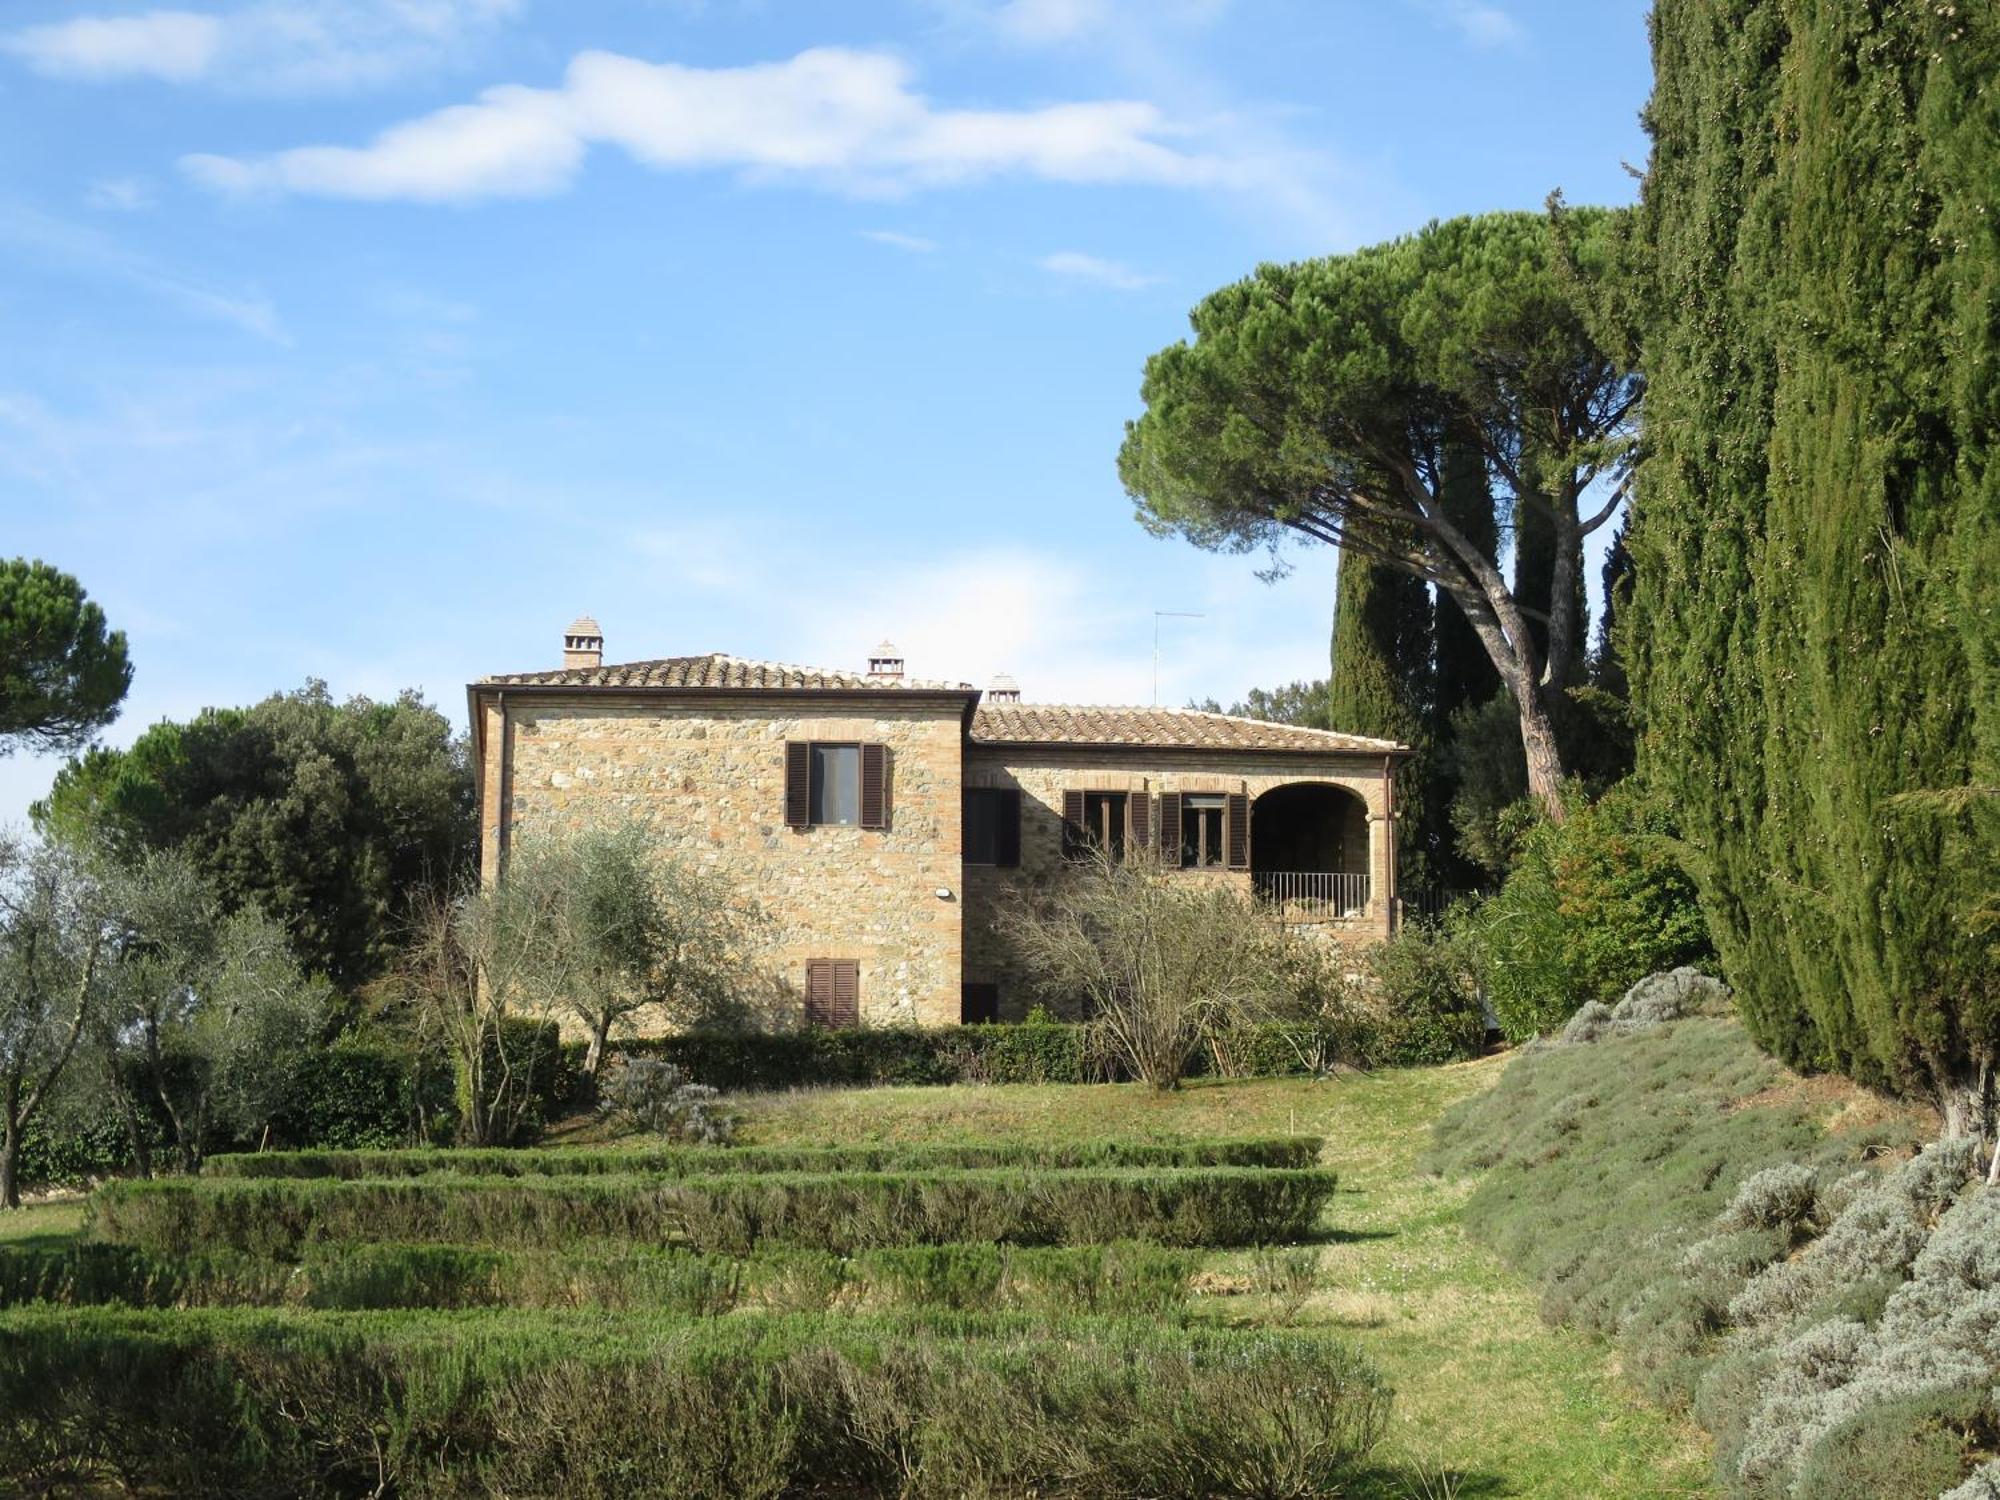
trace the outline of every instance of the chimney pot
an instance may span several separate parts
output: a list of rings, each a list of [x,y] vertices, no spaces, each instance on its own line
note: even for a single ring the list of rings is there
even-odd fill
[[[572,622],[564,634],[563,666],[565,670],[578,669],[596,669],[602,665],[603,637],[598,622],[586,615]]]
[[[1009,674],[1002,673],[995,676],[988,685],[984,695],[986,701],[994,703],[1019,703],[1021,699],[1021,690],[1015,679]]]
[[[904,659],[896,646],[885,639],[875,649],[869,659],[867,675],[871,681],[892,685],[902,682],[904,675]]]

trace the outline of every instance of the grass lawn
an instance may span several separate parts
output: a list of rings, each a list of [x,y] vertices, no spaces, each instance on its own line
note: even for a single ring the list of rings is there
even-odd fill
[[[1450,1103],[1493,1084],[1505,1060],[1494,1058],[1445,1068],[1395,1071],[1337,1080],[1197,1081],[1164,1096],[1139,1085],[968,1087],[809,1091],[742,1098],[744,1143],[779,1145],[1110,1136],[1253,1135],[1297,1131],[1327,1138],[1326,1160],[1343,1178],[1329,1218],[1317,1289],[1293,1310],[1259,1297],[1216,1297],[1202,1314],[1226,1322],[1268,1317],[1342,1327],[1385,1371],[1398,1391],[1391,1429],[1365,1500],[1468,1500],[1481,1496],[1625,1497],[1707,1495],[1707,1440],[1692,1424],[1642,1404],[1618,1382],[1612,1354],[1601,1341],[1541,1322],[1535,1292],[1463,1231],[1459,1209],[1470,1185],[1427,1178],[1416,1170],[1435,1119]],[[1254,1251],[1216,1257],[1224,1273],[1234,1262],[1251,1271]]]
[[[84,1199],[78,1198],[30,1205],[17,1210],[0,1211],[0,1249],[57,1249],[73,1240],[81,1232],[85,1211]]]

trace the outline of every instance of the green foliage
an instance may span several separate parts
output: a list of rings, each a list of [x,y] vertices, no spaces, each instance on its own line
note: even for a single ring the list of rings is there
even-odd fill
[[[729,1143],[734,1131],[734,1118],[718,1106],[718,1091],[709,1086],[691,1082],[679,1068],[660,1059],[622,1057],[600,1082],[599,1111],[644,1131],[670,1140],[718,1146]]]
[[[1051,1144],[997,1141],[975,1143],[716,1148],[700,1146],[603,1150],[461,1149],[405,1151],[277,1151],[218,1156],[207,1165],[210,1178],[389,1178],[445,1173],[486,1176],[642,1174],[672,1176],[748,1173],[919,1172],[1037,1166],[1048,1169],[1242,1167],[1303,1168],[1317,1165],[1324,1143],[1315,1136],[1150,1141],[1095,1138]]]
[[[1336,727],[1331,717],[1328,680],[1299,680],[1268,690],[1254,687],[1249,689],[1244,700],[1234,703],[1226,710],[1214,698],[1189,705],[1208,712],[1226,712],[1231,715],[1311,728],[1328,729]]]
[[[381,974],[403,938],[403,904],[411,890],[440,882],[474,857],[474,827],[468,757],[443,716],[409,692],[390,704],[359,698],[336,704],[320,682],[273,697],[247,709],[209,709],[186,723],[157,723],[125,751],[94,750],[66,765],[33,817],[43,831],[102,838],[127,856],[143,850],[182,849],[231,910],[259,907],[282,924],[305,967],[350,988]]]
[[[1426,814],[1426,793],[1430,786],[1431,720],[1434,681],[1432,605],[1428,586],[1419,578],[1349,547],[1341,553],[1333,626],[1329,704],[1330,726],[1349,733],[1392,740],[1413,747],[1418,755],[1398,766],[1397,801],[1399,859],[1408,879],[1421,880],[1432,864],[1435,829]]]
[[[1647,349],[1647,443],[1634,530],[1635,592],[1621,637],[1644,730],[1641,771],[1678,810],[1718,952],[1753,1035],[1784,1058],[1908,1092],[1966,1090],[2000,1046],[2000,954],[1979,925],[2000,870],[2000,464],[2000,324],[1991,316],[1999,258],[2000,18],[1989,5],[1825,5],[1746,0],[1723,18],[1707,0],[1664,0],[1652,13],[1657,83],[1647,116],[1655,141],[1643,213],[1655,265]]]
[[[1379,1061],[1402,1066],[1433,1065],[1477,1056],[1484,1047],[1486,1029],[1476,976],[1477,955],[1473,944],[1458,930],[1413,923],[1402,927],[1391,939],[1368,950],[1366,963],[1383,1011],[1383,1025],[1373,1054]]]
[[[1119,470],[1145,524],[1218,549],[1273,545],[1288,534],[1339,545],[1448,591],[1483,640],[1499,676],[1522,696],[1522,736],[1536,739],[1537,793],[1554,799],[1560,764],[1548,717],[1583,659],[1580,630],[1552,632],[1546,652],[1529,635],[1518,601],[1480,549],[1493,517],[1470,505],[1477,541],[1457,529],[1443,499],[1449,450],[1455,491],[1474,487],[1482,472],[1507,478],[1511,507],[1545,517],[1554,537],[1544,564],[1549,578],[1575,574],[1588,521],[1581,509],[1582,492],[1626,463],[1638,395],[1627,346],[1607,341],[1592,314],[1592,287],[1610,275],[1623,230],[1618,215],[1578,210],[1559,215],[1493,214],[1438,223],[1396,242],[1292,266],[1271,265],[1205,299],[1190,315],[1196,337],[1149,359],[1142,392],[1148,410],[1128,428]],[[1427,671],[1428,651],[1396,664],[1403,671]]]
[[[90,600],[75,578],[39,561],[16,558],[0,563],[0,757],[23,745],[38,753],[75,749],[115,718],[132,680],[124,632],[108,631],[102,609]]]
[[[1297,1240],[1311,1233],[1336,1184],[1333,1173],[1310,1169],[1207,1168],[1203,1169],[1090,1169],[1054,1172],[984,1169],[921,1173],[764,1174],[673,1178],[581,1175],[487,1179],[438,1175],[397,1180],[280,1179],[113,1182],[91,1200],[91,1225],[97,1237],[166,1254],[221,1248],[290,1259],[313,1243],[385,1240],[552,1247],[608,1237],[734,1253],[786,1245],[842,1251],[973,1239],[1025,1244],[1084,1244],[1136,1237],[1171,1245],[1235,1245]]]
[[[1590,804],[1578,799],[1565,823],[1540,822],[1523,836],[1516,861],[1501,891],[1480,907],[1475,924],[1488,994],[1503,1031],[1515,1041],[1557,1028],[1586,1002],[1610,1003],[1646,974],[1705,959],[1711,952],[1693,881],[1682,866],[1662,815],[1628,787]]]
[[[854,1495],[957,1495],[974,1474],[998,1494],[1286,1497],[1343,1490],[1385,1427],[1389,1396],[1376,1371],[1344,1345],[1316,1334],[1250,1335],[1159,1328],[1135,1321],[1070,1319],[1049,1330],[1018,1318],[720,1320],[688,1323],[598,1315],[496,1314],[473,1325],[404,1315],[36,1310],[10,1314],[0,1328],[0,1469],[31,1486],[78,1476],[228,1497],[365,1493],[383,1484],[408,1497],[503,1493],[587,1496],[768,1497],[831,1485]]]

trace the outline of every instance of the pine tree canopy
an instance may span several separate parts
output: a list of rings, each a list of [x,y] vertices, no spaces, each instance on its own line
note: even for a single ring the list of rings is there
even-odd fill
[[[1499,675],[1515,692],[1534,790],[1559,815],[1563,769],[1550,706],[1577,676],[1584,646],[1575,622],[1552,616],[1545,650],[1531,633],[1529,617],[1482,543],[1459,528],[1444,501],[1446,452],[1454,439],[1471,440],[1512,501],[1546,515],[1555,535],[1550,577],[1574,576],[1584,538],[1616,512],[1618,493],[1605,502],[1594,485],[1620,477],[1630,456],[1640,391],[1629,348],[1600,334],[1589,285],[1617,265],[1626,237],[1623,215],[1567,208],[1547,215],[1495,214],[1436,223],[1415,235],[1364,251],[1260,271],[1207,297],[1192,313],[1193,336],[1148,360],[1142,391],[1147,411],[1126,430],[1120,474],[1144,524],[1218,549],[1274,546],[1287,535],[1341,545],[1447,591],[1474,630]]]
[[[114,719],[130,685],[131,671],[124,632],[108,630],[102,609],[90,600],[76,579],[43,562],[17,558],[0,564],[0,757],[22,744],[39,751],[75,749]]]

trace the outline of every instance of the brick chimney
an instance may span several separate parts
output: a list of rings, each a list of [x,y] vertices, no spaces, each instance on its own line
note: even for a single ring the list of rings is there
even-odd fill
[[[1002,673],[995,676],[989,684],[983,696],[985,701],[998,704],[1017,703],[1021,702],[1021,690],[1015,679],[1009,674]]]
[[[567,629],[564,635],[563,669],[596,669],[602,665],[603,637],[598,623],[588,615],[577,618]]]
[[[871,682],[887,685],[896,685],[901,683],[904,677],[904,659],[894,644],[884,639],[874,650],[869,659],[867,675]]]

